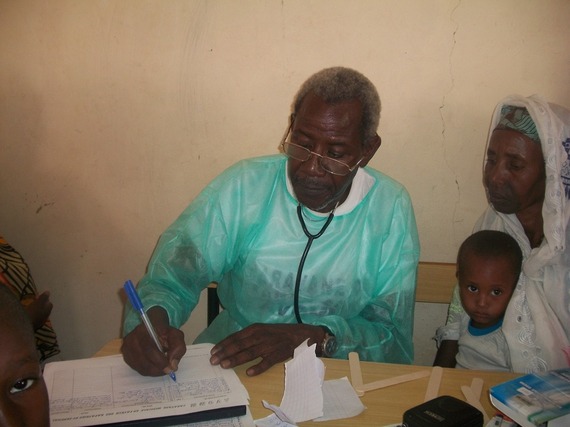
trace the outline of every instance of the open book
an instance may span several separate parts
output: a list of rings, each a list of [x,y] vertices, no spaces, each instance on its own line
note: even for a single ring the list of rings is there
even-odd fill
[[[570,368],[565,368],[542,373],[528,374],[491,387],[490,392],[490,398],[493,405],[506,415],[524,427],[533,427],[545,425],[549,427],[560,426],[570,426]]]
[[[160,377],[145,377],[130,368],[123,360],[122,355],[49,363],[45,365],[44,375],[50,402],[51,427],[86,426],[94,425],[165,426],[178,425],[193,422],[241,416],[246,413],[249,397],[245,388],[233,370],[209,364],[211,343],[187,346],[187,352],[180,362],[175,382],[167,375]]]

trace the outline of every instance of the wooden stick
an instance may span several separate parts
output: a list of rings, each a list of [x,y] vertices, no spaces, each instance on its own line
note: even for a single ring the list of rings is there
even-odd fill
[[[480,402],[473,393],[471,387],[463,385],[461,389],[468,403],[479,410],[483,414],[484,422],[485,427],[489,421],[488,415],[483,407]]]
[[[480,401],[483,389],[484,382],[483,379],[477,377],[472,379],[471,388],[475,397]]]
[[[394,377],[383,380],[375,381],[371,383],[365,384],[360,388],[356,389],[358,393],[358,391],[367,392],[365,391],[370,391],[391,386],[429,376],[431,371],[425,370],[412,373]]]
[[[431,373],[429,381],[424,399],[424,403],[435,398],[438,396],[443,373],[443,368],[438,366],[434,366],[431,371]]]
[[[349,358],[349,363],[350,373],[352,385],[355,391],[358,396],[363,396],[365,391],[361,391],[363,384],[362,374],[361,370],[359,357],[358,353],[354,352],[350,352],[348,356]]]

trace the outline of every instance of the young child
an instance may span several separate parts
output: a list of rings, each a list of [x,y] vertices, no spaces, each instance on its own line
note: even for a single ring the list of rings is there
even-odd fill
[[[508,346],[501,329],[503,318],[510,299],[518,281],[522,266],[522,252],[517,242],[509,235],[503,232],[491,230],[482,230],[471,235],[463,243],[458,251],[457,264],[457,276],[461,303],[467,315],[461,320],[460,337],[455,347],[444,355],[439,349],[434,362],[434,366],[455,367],[469,369],[505,371],[512,371]],[[441,340],[438,328],[436,339],[439,347]]]
[[[0,358],[0,426],[33,426],[44,427],[49,426],[49,401],[45,383],[42,376],[38,351],[36,347],[34,333],[30,318],[16,297],[7,289],[0,286],[0,341],[1,345]]]

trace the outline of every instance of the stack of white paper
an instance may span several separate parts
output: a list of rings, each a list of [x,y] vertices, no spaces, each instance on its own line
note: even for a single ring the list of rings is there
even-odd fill
[[[209,361],[212,344],[188,345],[187,352],[180,362],[175,382],[167,375],[160,377],[145,377],[140,375],[125,364],[121,355],[69,361],[47,363],[44,374],[50,401],[51,427],[64,427],[82,425],[96,425],[198,413],[210,410],[237,408],[245,409],[248,404],[249,398],[247,391],[233,370],[211,365]]]

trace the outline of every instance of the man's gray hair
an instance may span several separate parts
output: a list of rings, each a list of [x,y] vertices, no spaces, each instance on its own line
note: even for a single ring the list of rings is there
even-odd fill
[[[341,67],[333,67],[324,69],[314,74],[306,80],[300,88],[293,102],[293,113],[295,116],[299,109],[304,98],[309,92],[313,92],[328,104],[333,104],[347,101],[356,100],[360,101],[362,108],[361,136],[363,144],[365,144],[375,137],[379,123],[381,106],[379,95],[375,87],[369,79],[359,72],[349,68]]]

